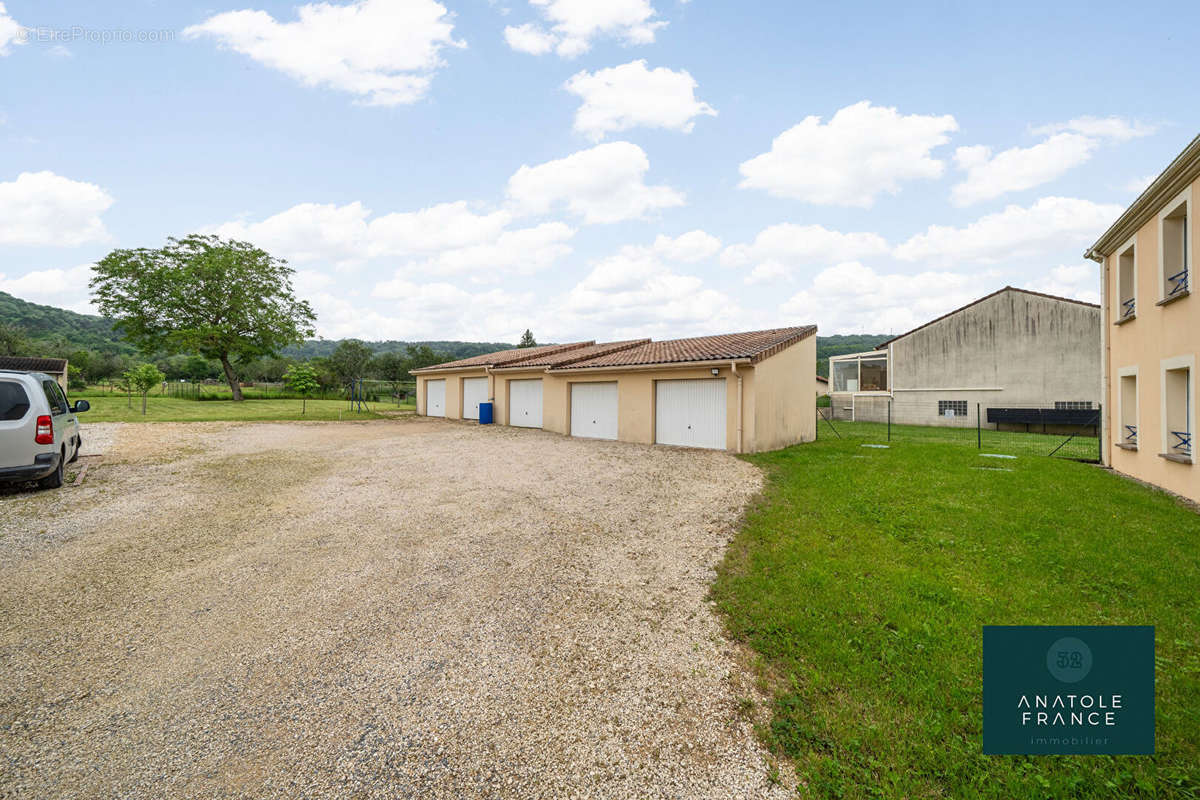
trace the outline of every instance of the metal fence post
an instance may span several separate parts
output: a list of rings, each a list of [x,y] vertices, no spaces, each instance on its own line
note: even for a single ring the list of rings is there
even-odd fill
[[[977,449],[982,449],[981,438],[981,404],[977,402]]]
[[[888,401],[887,414],[887,421],[888,425],[887,432],[887,441],[890,442],[891,440],[892,411],[892,400],[890,397]]]

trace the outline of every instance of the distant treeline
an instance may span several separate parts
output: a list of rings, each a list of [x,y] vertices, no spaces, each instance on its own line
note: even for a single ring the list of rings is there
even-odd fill
[[[829,356],[868,351],[893,337],[888,335],[874,334],[817,336],[817,373],[828,378],[829,372]]]

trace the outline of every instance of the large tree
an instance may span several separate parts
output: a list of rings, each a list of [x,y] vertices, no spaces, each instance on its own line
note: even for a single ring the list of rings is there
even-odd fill
[[[171,238],[163,249],[117,249],[96,264],[91,286],[96,305],[103,315],[114,318],[119,329],[145,352],[198,353],[221,364],[235,401],[243,400],[233,362],[245,363],[312,336],[315,315],[307,302],[296,299],[291,284],[292,268],[249,243],[223,240],[216,236],[192,235],[179,239]]]
[[[372,360],[373,352],[367,345],[356,339],[342,340],[328,359],[328,365],[340,384],[344,385],[364,377]]]

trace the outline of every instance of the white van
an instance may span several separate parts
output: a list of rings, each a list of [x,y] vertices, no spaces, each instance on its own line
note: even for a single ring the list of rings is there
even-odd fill
[[[77,460],[81,445],[80,428],[76,414],[89,409],[87,400],[79,400],[69,407],[66,396],[55,379],[43,373],[0,370],[0,482],[7,483],[37,481],[41,488],[57,488],[63,485],[65,464]]]

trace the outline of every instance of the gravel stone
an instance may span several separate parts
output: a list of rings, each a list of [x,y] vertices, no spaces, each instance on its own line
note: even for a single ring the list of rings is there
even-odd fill
[[[769,781],[770,761],[737,705],[748,681],[706,598],[713,571],[745,505],[762,486],[757,468],[723,453],[571,439],[544,432],[415,418],[361,423],[87,425],[84,440],[105,454],[82,487],[0,496],[0,797],[209,797],[752,798],[789,796],[789,788]]]

